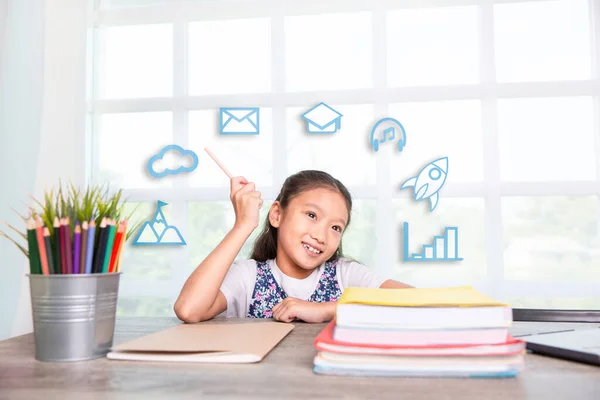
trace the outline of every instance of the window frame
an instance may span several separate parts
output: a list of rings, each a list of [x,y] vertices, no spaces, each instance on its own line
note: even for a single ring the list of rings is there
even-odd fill
[[[173,111],[173,141],[185,148],[188,143],[188,110],[217,109],[225,97],[230,106],[258,105],[273,109],[273,131],[285,131],[286,107],[311,104],[318,98],[337,104],[373,104],[375,116],[385,116],[391,103],[422,101],[480,99],[483,140],[483,178],[482,182],[445,185],[444,197],[473,197],[485,199],[486,273],[485,280],[475,282],[473,286],[496,299],[507,293],[513,296],[531,296],[559,293],[569,296],[595,297],[598,283],[579,282],[513,281],[504,279],[502,199],[510,196],[593,195],[600,209],[600,83],[600,0],[589,0],[592,36],[592,79],[583,81],[504,83],[496,83],[494,53],[494,5],[532,0],[323,0],[294,1],[268,0],[219,0],[197,1],[180,0],[146,7],[108,9],[98,8],[93,12],[94,48],[102,49],[101,30],[113,26],[161,23],[173,23],[174,58],[173,97],[124,100],[103,100],[92,97],[88,103],[88,112],[91,116],[92,144],[90,180],[97,179],[99,115],[110,113],[145,111]],[[594,98],[594,127],[597,177],[595,181],[541,182],[502,182],[500,176],[497,100],[505,98],[534,97],[592,96]],[[426,87],[393,88],[387,86],[386,37],[386,11],[391,9],[473,5],[478,7],[480,82],[476,84]],[[285,93],[284,16],[359,11],[372,11],[373,88],[356,90],[356,96],[348,96],[345,91],[320,91],[304,93]],[[222,19],[271,17],[271,92],[230,96],[187,96],[187,23],[194,21]],[[397,225],[390,216],[394,214],[392,200],[407,197],[406,193],[394,192],[389,170],[390,158],[384,152],[378,156],[376,163],[376,184],[349,187],[357,199],[376,199],[376,223],[378,235],[374,270],[386,274],[393,272],[395,261],[388,249],[396,247],[392,241]],[[204,201],[228,199],[228,187],[190,188],[180,183],[161,194],[161,200],[169,202]],[[260,189],[264,198],[273,199],[288,174],[286,160],[287,139],[285,135],[273,135],[272,161],[275,166],[272,184]],[[130,201],[155,201],[156,190],[124,189],[125,195]],[[168,282],[152,282],[152,292],[160,296],[173,297],[172,289]],[[447,286],[461,282],[429,281],[412,283],[417,286]],[[188,269],[180,268],[173,271],[173,282],[184,282]],[[124,295],[140,295],[146,291],[124,284]],[[187,207],[179,207],[174,216],[180,221],[187,221]],[[187,265],[187,249],[178,256],[173,265]],[[93,75],[93,93],[97,93],[98,75]],[[94,57],[93,65],[96,71],[101,62],[100,57]]]

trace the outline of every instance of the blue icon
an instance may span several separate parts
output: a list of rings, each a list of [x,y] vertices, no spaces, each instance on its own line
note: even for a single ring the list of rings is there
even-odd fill
[[[409,255],[409,226],[408,222],[404,222],[403,227],[403,259],[405,262],[416,261],[443,261],[447,262],[462,261],[463,259],[458,256],[458,227],[446,227],[445,232],[443,236],[434,236],[433,244],[422,245],[423,253]]]
[[[186,243],[178,229],[175,226],[169,225],[161,209],[164,206],[168,204],[159,200],[157,210],[153,220],[145,222],[139,232],[133,244],[134,245],[186,245]]]
[[[220,108],[220,135],[259,135],[259,107],[232,107],[230,108]]]
[[[400,189],[404,189],[408,187],[414,187],[414,199],[418,201],[426,199],[430,199],[430,211],[432,211],[436,208],[439,198],[438,192],[442,187],[446,180],[448,169],[448,158],[444,157],[433,161],[424,167],[419,173],[417,177],[413,177],[403,183]]]
[[[302,116],[306,121],[308,133],[334,133],[341,128],[341,118],[343,115],[329,106],[322,102],[317,105],[306,112]]]
[[[162,178],[168,175],[176,175],[185,172],[192,172],[198,167],[198,156],[192,150],[185,150],[181,147],[177,145],[168,145],[162,149],[159,153],[151,157],[147,165],[147,169],[152,176],[158,178]],[[158,161],[161,161],[169,151],[173,151],[175,160],[180,161],[176,164],[180,166],[175,169],[166,168],[162,171],[156,171],[154,164]],[[182,159],[191,161],[191,165],[187,167],[183,165]]]
[[[402,124],[394,118],[388,117],[379,120],[373,127],[370,136],[370,142],[375,152],[378,152],[380,143],[394,140],[398,134],[397,144],[399,153],[402,151],[406,144],[406,132]],[[381,135],[377,134],[381,131]]]

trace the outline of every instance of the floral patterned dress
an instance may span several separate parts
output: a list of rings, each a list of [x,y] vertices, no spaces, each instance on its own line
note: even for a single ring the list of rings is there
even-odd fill
[[[288,296],[279,285],[276,281],[267,262],[257,262],[257,275],[252,297],[249,305],[248,318],[273,318],[272,308]],[[308,300],[310,302],[326,302],[337,301],[340,297],[342,293],[336,276],[337,260],[326,263],[322,274],[315,291]]]

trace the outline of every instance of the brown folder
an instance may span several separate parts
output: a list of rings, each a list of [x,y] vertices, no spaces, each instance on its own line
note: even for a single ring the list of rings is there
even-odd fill
[[[107,353],[107,358],[115,360],[161,361],[174,362],[229,363],[250,363],[259,362],[295,327],[291,324],[276,322],[256,322],[236,324],[216,324],[204,323],[179,325],[141,338],[112,347],[111,352]]]

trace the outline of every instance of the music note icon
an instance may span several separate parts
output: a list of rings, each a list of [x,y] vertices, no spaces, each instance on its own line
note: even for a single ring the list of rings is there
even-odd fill
[[[383,131],[383,136],[380,140],[380,143],[386,142],[386,135],[391,132],[391,135],[387,140],[393,140],[395,137],[395,128],[393,127],[389,127]]]

